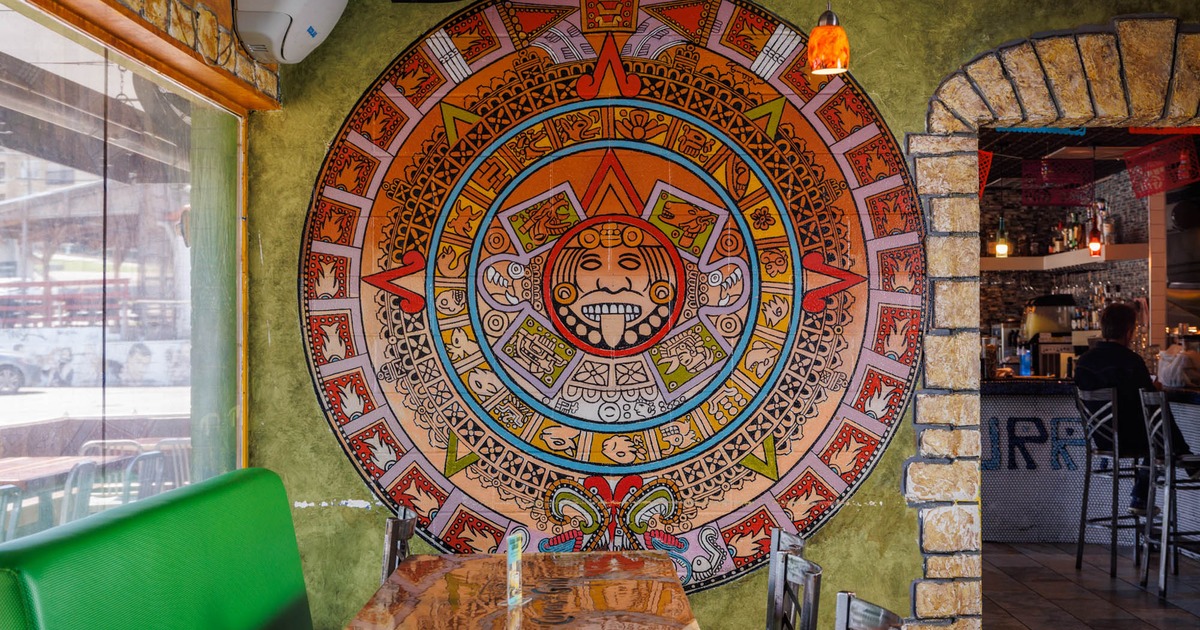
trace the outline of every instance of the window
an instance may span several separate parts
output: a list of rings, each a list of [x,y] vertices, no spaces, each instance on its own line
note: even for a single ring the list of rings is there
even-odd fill
[[[27,534],[231,470],[237,463],[239,425],[239,216],[240,121],[126,59],[23,8],[0,1],[0,70],[21,80],[20,97],[0,102],[0,407],[0,486],[14,485],[21,493],[17,535]]]
[[[72,184],[75,180],[75,173],[73,169],[67,168],[47,168],[45,172],[45,184],[48,186],[59,186]]]

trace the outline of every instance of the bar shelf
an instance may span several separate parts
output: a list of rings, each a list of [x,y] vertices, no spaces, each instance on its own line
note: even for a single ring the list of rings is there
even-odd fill
[[[997,258],[993,257],[984,257],[980,259],[980,271],[1049,271],[1073,268],[1082,268],[1113,261],[1147,259],[1149,251],[1148,243],[1131,243],[1129,244],[1111,244],[1104,247],[1099,257],[1091,257],[1087,248],[1042,256]]]

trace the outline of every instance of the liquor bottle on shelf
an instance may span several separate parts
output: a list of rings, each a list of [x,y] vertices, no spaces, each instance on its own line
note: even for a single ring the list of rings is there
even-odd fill
[[[1082,250],[1082,248],[1087,247],[1087,225],[1091,221],[1087,221],[1083,211],[1075,215],[1075,246],[1076,250]]]
[[[1100,217],[1102,240],[1104,244],[1109,245],[1116,243],[1115,220],[1104,199],[1098,199],[1096,203]]]

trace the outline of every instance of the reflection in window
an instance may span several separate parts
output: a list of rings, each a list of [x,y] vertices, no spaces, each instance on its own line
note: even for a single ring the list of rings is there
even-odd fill
[[[24,535],[234,468],[238,417],[237,392],[237,245],[238,119],[197,100],[89,41],[0,5],[0,76],[7,96],[0,105],[0,396],[0,498],[18,491],[19,499],[0,509],[0,540],[4,539],[4,519],[16,516],[16,535]]]

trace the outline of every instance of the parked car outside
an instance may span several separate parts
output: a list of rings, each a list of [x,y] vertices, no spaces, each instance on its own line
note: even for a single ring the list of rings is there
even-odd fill
[[[40,378],[41,368],[24,356],[16,353],[0,351],[0,394],[12,394],[18,392],[22,387],[36,384]]]

